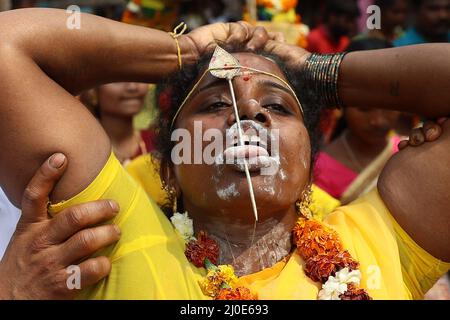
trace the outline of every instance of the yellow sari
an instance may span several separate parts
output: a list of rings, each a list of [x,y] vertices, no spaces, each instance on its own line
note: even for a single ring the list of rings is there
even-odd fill
[[[184,255],[184,244],[160,209],[138,184],[122,167],[112,154],[105,166],[94,181],[81,193],[68,200],[50,207],[51,212],[55,214],[72,205],[99,199],[115,199],[120,205],[120,214],[112,221],[121,227],[122,235],[120,241],[97,254],[108,256],[112,262],[111,274],[95,286],[83,289],[80,298],[89,299],[208,299],[201,291],[197,281],[205,275],[205,270],[196,268],[189,263]],[[374,299],[420,299],[436,280],[450,268],[450,264],[441,261],[433,257],[417,245],[401,228],[392,217],[375,190],[348,206],[339,208],[325,217],[324,222],[339,233],[344,246],[361,265],[362,285]],[[262,299],[316,299],[320,284],[311,281],[303,272],[304,263],[295,252],[286,262],[281,262],[260,272],[242,277],[238,280],[248,287]],[[159,183],[155,181],[147,183]]]

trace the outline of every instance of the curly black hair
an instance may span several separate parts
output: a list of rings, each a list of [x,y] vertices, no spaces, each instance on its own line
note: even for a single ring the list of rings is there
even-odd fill
[[[159,111],[156,139],[156,148],[159,161],[170,163],[171,151],[175,144],[171,139],[171,121],[187,94],[192,88],[198,78],[201,74],[207,68],[212,56],[212,52],[205,55],[194,65],[186,65],[178,72],[169,77],[166,81],[157,87],[157,100]],[[277,56],[258,51],[257,54],[271,59],[277,63],[295,92],[301,103],[304,111],[304,122],[309,134],[311,146],[311,158],[313,163],[318,150],[321,139],[321,133],[319,127],[321,112],[324,108],[317,96],[312,91],[301,77],[301,72],[295,68],[290,68]],[[238,46],[224,47],[229,53],[245,52],[250,52]]]

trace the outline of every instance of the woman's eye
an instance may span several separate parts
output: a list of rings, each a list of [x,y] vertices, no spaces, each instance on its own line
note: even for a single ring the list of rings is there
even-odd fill
[[[280,104],[269,104],[264,106],[268,111],[272,111],[277,112],[283,114],[289,114],[288,110],[282,105]]]
[[[211,104],[205,108],[205,111],[210,111],[212,112],[227,108],[230,106],[230,105],[224,102],[216,102]]]

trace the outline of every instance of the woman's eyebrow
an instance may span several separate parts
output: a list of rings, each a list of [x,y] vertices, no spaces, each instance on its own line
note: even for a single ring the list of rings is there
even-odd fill
[[[266,79],[264,80],[260,80],[256,83],[259,85],[265,87],[273,87],[279,89],[288,93],[291,95],[293,95],[292,91],[290,89],[283,85],[276,82],[274,82]]]
[[[203,91],[207,89],[209,89],[213,87],[226,85],[226,81],[223,79],[219,78],[215,78],[214,80],[199,88],[198,91],[199,92]]]

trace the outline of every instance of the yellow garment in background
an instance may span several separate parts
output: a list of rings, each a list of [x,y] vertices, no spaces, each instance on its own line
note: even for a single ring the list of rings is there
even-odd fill
[[[189,263],[184,255],[184,245],[182,239],[175,232],[168,219],[162,213],[158,207],[130,175],[126,173],[116,158],[112,155],[96,179],[83,191],[72,199],[50,207],[51,212],[56,213],[72,205],[100,199],[115,199],[120,205],[121,211],[113,222],[119,225],[122,231],[122,236],[119,242],[98,254],[110,256],[112,263],[111,274],[94,287],[83,290],[80,298],[95,299],[206,299],[198,285],[198,280],[205,275],[205,270],[196,268]],[[361,263],[362,285],[374,299],[402,299],[421,298],[437,279],[450,268],[450,264],[439,261],[419,247],[398,225],[390,214],[375,190],[352,204],[339,208],[325,218],[324,222],[333,228],[340,234],[344,247]],[[304,263],[295,252],[287,262],[280,262],[272,267],[251,275],[242,277],[238,280],[257,293],[260,299],[316,299],[320,285],[306,277],[303,270]]]
[[[167,194],[163,189],[159,173],[159,164],[158,160],[154,158],[149,154],[145,154],[138,157],[134,159],[125,166],[126,170],[142,187],[147,194],[155,201],[157,205],[161,207],[167,200]]]

